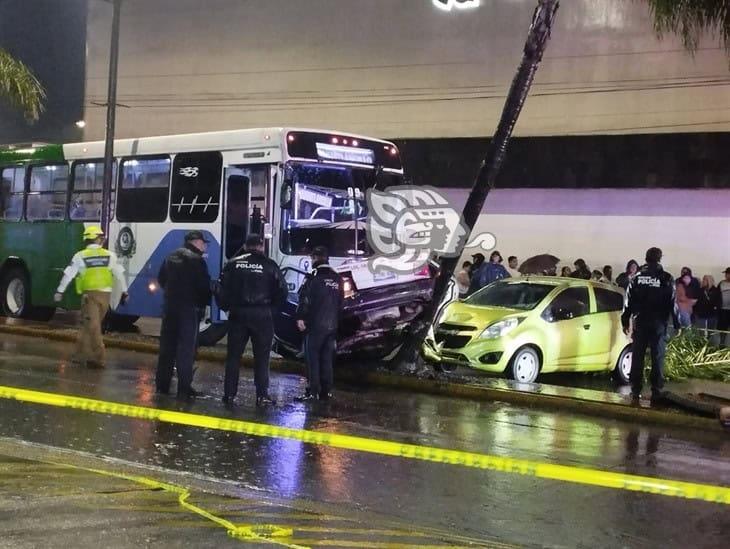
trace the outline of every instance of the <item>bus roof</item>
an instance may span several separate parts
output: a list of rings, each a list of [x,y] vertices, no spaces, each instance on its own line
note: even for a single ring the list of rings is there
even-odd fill
[[[10,164],[27,163],[33,161],[42,161],[59,162],[64,161],[62,145],[42,143],[43,144],[28,144],[8,145],[0,147],[0,164]]]
[[[211,150],[218,151],[259,148],[277,148],[282,146],[284,137],[289,131],[304,132],[329,133],[360,139],[366,139],[392,145],[391,142],[351,133],[329,130],[298,128],[272,127],[172,135],[114,140],[114,156],[157,154]],[[98,158],[104,156],[104,141],[67,144],[63,146],[65,157],[70,160],[82,158]]]

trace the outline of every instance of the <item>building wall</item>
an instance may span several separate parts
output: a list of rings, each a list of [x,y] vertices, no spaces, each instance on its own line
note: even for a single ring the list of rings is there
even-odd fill
[[[392,138],[472,137],[490,135],[497,123],[506,92],[517,65],[536,0],[490,0],[474,11],[446,14],[434,8],[429,0],[130,0],[124,1],[121,29],[119,102],[128,107],[118,109],[118,136],[125,137],[273,125],[328,127]],[[571,0],[562,2],[551,41],[531,95],[515,131],[520,136],[730,131],[730,99],[727,57],[716,39],[706,39],[693,59],[674,36],[656,39],[645,2],[629,0]],[[105,101],[111,8],[107,2],[90,1],[88,24],[86,96],[87,139],[103,138],[105,108],[93,105]]]
[[[689,266],[698,277],[711,273],[719,282],[730,261],[730,189],[571,189],[499,188],[490,193],[472,234],[488,232],[494,235],[498,249],[506,261],[509,255],[515,255],[521,260],[546,252],[559,257],[562,265],[571,266],[576,259],[583,258],[592,269],[602,269],[604,265],[611,265],[615,276],[624,270],[627,261],[633,258],[641,264],[649,247],[658,245],[664,252],[663,264],[668,271],[677,276],[683,266]],[[466,201],[469,192],[464,189],[444,189],[444,193],[451,204],[459,210]],[[470,247],[464,253],[464,259],[479,251],[488,256],[489,252]]]
[[[730,188],[730,132],[691,133],[533,137],[514,138],[510,143],[504,163],[496,182],[499,188],[681,188]],[[471,187],[489,143],[486,138],[397,139],[408,176],[414,184],[442,187]]]

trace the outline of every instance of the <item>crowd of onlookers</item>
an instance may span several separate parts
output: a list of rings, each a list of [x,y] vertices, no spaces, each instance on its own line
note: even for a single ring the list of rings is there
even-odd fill
[[[730,266],[724,272],[724,279],[717,284],[714,277],[709,274],[704,275],[701,282],[693,274],[689,267],[683,267],[676,281],[676,301],[680,327],[696,326],[709,336],[711,331],[730,332]],[[519,262],[516,256],[509,256],[507,266],[503,266],[503,259],[499,251],[493,251],[487,261],[482,253],[473,254],[472,261],[465,261],[456,276],[460,297],[465,297],[491,283],[504,278],[521,276],[518,266]],[[633,259],[628,262],[625,270],[614,279],[612,266],[606,265],[600,270],[591,270],[583,259],[577,259],[573,264],[573,270],[568,266],[561,267],[560,276],[590,280],[618,286],[625,290],[639,271],[640,267],[639,263]],[[730,333],[716,333],[711,338],[713,342],[728,344],[730,340]],[[540,274],[557,276],[556,267],[547,266]]]

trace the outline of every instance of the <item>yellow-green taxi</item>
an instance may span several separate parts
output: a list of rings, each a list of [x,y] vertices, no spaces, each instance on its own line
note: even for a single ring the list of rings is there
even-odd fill
[[[424,357],[448,370],[459,364],[494,373],[506,373],[509,377],[522,382],[533,382],[540,373],[564,371],[611,371],[619,382],[628,383],[631,363],[630,341],[622,331],[620,317],[623,304],[623,291],[611,285],[570,278],[536,276],[504,279],[493,283],[461,301],[454,301],[443,307],[429,331],[423,347]]]

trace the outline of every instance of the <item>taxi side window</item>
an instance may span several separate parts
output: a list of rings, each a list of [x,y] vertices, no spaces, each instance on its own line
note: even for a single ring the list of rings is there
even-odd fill
[[[589,314],[590,310],[588,288],[586,287],[575,287],[565,289],[557,296],[553,300],[543,312],[542,317],[549,322],[557,322],[580,317]]]
[[[601,288],[594,288],[597,305],[597,313],[620,311],[622,311],[624,302],[624,298],[621,293]]]

